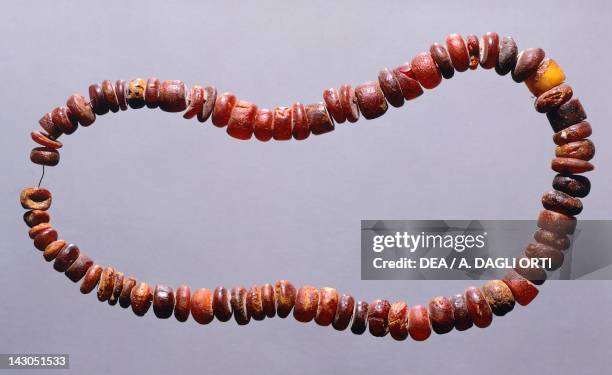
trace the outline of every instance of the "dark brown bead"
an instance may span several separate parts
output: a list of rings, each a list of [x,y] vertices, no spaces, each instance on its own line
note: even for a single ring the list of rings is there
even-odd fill
[[[112,295],[114,288],[114,280],[115,270],[111,267],[106,267],[102,271],[98,285],[97,296],[98,300],[101,302],[107,301]]]
[[[595,154],[595,147],[592,141],[588,139],[585,140],[577,141],[564,144],[556,147],[555,152],[556,157],[562,157],[579,159],[584,160],[591,160]]]
[[[255,117],[254,126],[254,134],[256,138],[260,141],[267,142],[272,138],[273,134],[273,112],[268,109],[258,109],[257,113]]]
[[[441,83],[442,77],[439,69],[430,53],[426,52],[422,52],[414,56],[411,62],[411,68],[417,81],[421,84],[421,86],[427,89],[432,89],[436,87]]]
[[[334,123],[327,111],[324,104],[320,102],[321,103],[317,103],[306,105],[305,110],[308,126],[313,135],[320,135],[329,132],[333,131],[335,128]]]
[[[378,337],[383,337],[387,335],[389,329],[388,324],[388,316],[390,308],[390,304],[387,300],[377,299],[372,302],[369,306],[368,311],[368,323],[369,331],[373,336]]]
[[[576,221],[575,217],[570,216],[560,213],[548,210],[544,210],[539,213],[538,219],[538,227],[552,232],[558,234],[573,234],[575,230],[576,226]]]
[[[125,94],[127,103],[131,108],[136,109],[141,108],[145,106],[145,100],[146,82],[142,79],[138,78],[129,81]]]
[[[180,285],[176,290],[175,296],[175,300],[174,315],[177,321],[181,322],[185,322],[188,318],[190,314],[191,296],[191,291],[189,286],[185,285]]]
[[[480,328],[484,328],[490,325],[492,321],[492,311],[484,295],[480,289],[475,287],[469,287],[464,291],[467,310],[475,326]]]
[[[292,283],[286,280],[280,280],[275,283],[275,298],[277,305],[277,313],[280,318],[286,318],[290,313],[294,306],[297,292],[295,288]]]
[[[369,81],[360,85],[355,88],[355,93],[360,112],[367,119],[373,119],[381,116],[388,110],[388,105],[384,95],[378,83],[374,81]]]
[[[93,110],[96,115],[103,115],[109,112],[109,107],[105,100],[102,90],[101,85],[97,84],[90,85],[88,90],[90,99],[90,104]]]
[[[250,316],[248,313],[246,305],[247,294],[247,290],[241,287],[237,287],[231,289],[231,302],[234,318],[238,325],[244,325],[248,324],[250,320]]]
[[[295,102],[291,107],[292,116],[291,114],[292,122],[291,126],[292,130],[292,135],[294,139],[299,140],[303,140],[307,138],[310,134],[310,129],[308,125],[308,120],[306,116],[305,109],[304,105],[299,102]]]
[[[552,110],[557,108],[571,99],[573,91],[571,87],[565,84],[561,84],[543,93],[536,98],[534,105],[537,112],[542,113],[546,113]]]
[[[516,265],[514,269],[517,273],[524,277],[528,280],[537,285],[541,285],[546,281],[547,275],[545,271],[540,266],[542,262],[535,263],[531,261],[531,259],[525,256],[516,258]]]
[[[367,328],[368,318],[369,304],[364,301],[358,301],[355,306],[355,310],[353,318],[351,325],[351,332],[355,334],[360,335],[364,333]]]
[[[506,36],[501,39],[499,46],[499,53],[496,65],[494,70],[500,75],[505,75],[512,71],[516,65],[518,50],[517,45],[515,41],[512,37]]]
[[[144,316],[150,308],[152,302],[153,296],[152,289],[148,284],[144,282],[140,282],[135,286],[131,289],[130,296],[130,304],[133,311],[135,315],[140,316]]]
[[[408,336],[408,321],[409,309],[406,303],[402,301],[397,301],[391,305],[388,315],[388,322],[389,332],[392,337],[396,340],[400,341],[405,340]]]
[[[561,267],[563,263],[564,259],[564,255],[561,251],[547,245],[539,243],[532,243],[527,246],[525,251],[525,255],[529,258],[547,258],[546,263],[548,263],[547,270],[555,270]]]
[[[266,315],[263,309],[261,290],[260,286],[252,286],[247,292],[246,303],[247,313],[255,320],[260,321],[264,319]]]
[[[43,256],[46,261],[49,262],[55,259],[57,255],[66,245],[66,241],[64,240],[57,240],[52,242],[44,249]]]
[[[534,234],[534,239],[538,242],[550,246],[559,250],[565,250],[569,248],[571,243],[567,235],[559,235],[549,231],[542,229],[538,229]]]
[[[89,104],[84,96],[77,94],[73,94],[67,99],[66,106],[69,108],[70,112],[78,122],[80,124],[83,126],[88,126],[92,124],[95,120],[96,116],[90,104]]]
[[[499,37],[497,33],[493,32],[486,32],[481,38],[479,42],[479,46],[480,64],[484,69],[492,69],[497,65],[497,61],[499,53]]]
[[[191,314],[195,321],[201,324],[207,324],[211,322],[214,318],[214,312],[212,304],[212,294],[210,290],[206,288],[201,288],[196,290],[192,293],[191,298],[190,304]]]
[[[446,44],[447,50],[450,56],[454,69],[459,72],[463,72],[467,70],[470,65],[470,59],[465,41],[461,35],[457,34],[450,34],[446,39]]]
[[[560,191],[552,190],[544,193],[541,200],[544,207],[548,210],[559,212],[570,216],[577,215],[581,212],[583,208],[582,203],[580,200]]]
[[[397,79],[400,85],[404,99],[407,100],[411,100],[416,98],[423,94],[423,89],[420,84],[416,79],[412,70],[410,63],[405,63],[395,68],[393,72]]]
[[[226,92],[221,95],[217,96],[216,100],[212,114],[212,123],[217,127],[224,127],[228,124],[229,120],[232,110],[235,105],[237,101],[236,97],[233,93]]]
[[[319,293],[318,289],[312,286],[306,285],[298,289],[293,313],[294,318],[298,321],[303,323],[309,322],[314,319],[317,312],[319,301]]]
[[[529,48],[518,53],[516,65],[512,71],[512,77],[515,82],[519,83],[524,81],[534,74],[537,70],[540,64],[543,60],[545,56],[545,52],[540,48]]]
[[[520,275],[514,271],[510,271],[502,280],[510,289],[514,297],[515,301],[521,305],[526,306],[537,296],[539,292],[536,286],[531,282]]]
[[[274,286],[268,283],[262,286],[261,290],[262,302],[262,306],[265,313],[267,317],[272,318],[276,315],[276,310],[275,293]]]
[[[257,113],[257,105],[243,101],[238,101],[231,111],[227,126],[227,133],[232,137],[243,140],[247,140],[251,138],[253,134],[255,118]]]
[[[174,307],[174,293],[172,288],[164,285],[156,285],[153,295],[153,311],[157,318],[162,319],[167,319],[173,315]]]
[[[52,110],[51,114],[53,123],[60,129],[64,134],[69,135],[73,133],[77,130],[78,126],[78,122],[69,111],[68,107],[57,107]]]
[[[211,115],[214,109],[216,101],[217,95],[217,90],[213,85],[204,87],[205,94],[205,98],[204,103],[202,107],[202,111],[197,116],[199,122],[205,122]]]
[[[183,81],[177,80],[166,80],[161,83],[159,91],[159,108],[164,111],[169,112],[181,112],[187,108],[187,88]]]
[[[334,88],[328,88],[323,93],[323,98],[327,109],[329,113],[333,118],[335,122],[340,124],[346,122],[346,116],[342,108],[338,91]]]
[[[557,190],[562,191],[572,196],[582,198],[586,197],[589,194],[591,186],[589,179],[583,176],[577,175],[564,175],[558,174],[553,180],[553,188]]]
[[[452,78],[454,75],[454,68],[449,54],[445,47],[438,43],[434,43],[430,48],[430,53],[439,69],[441,73],[443,78],[448,79]]]
[[[40,232],[34,239],[34,247],[43,252],[47,246],[58,239],[58,234],[56,230],[52,228],[47,228]]]
[[[498,316],[502,316],[513,310],[515,303],[514,297],[509,287],[501,280],[491,280],[484,284],[482,291],[493,313]]]
[[[337,309],[338,305],[338,295],[336,289],[328,287],[324,287],[319,289],[319,301],[318,306],[315,317],[315,321],[318,325],[322,326],[326,326],[330,325],[333,321],[336,314]]]
[[[38,131],[35,131],[31,132],[31,139],[35,142],[42,146],[47,147],[45,148],[57,149],[61,148],[63,145],[62,143],[49,137],[47,134]]]
[[[80,287],[80,293],[87,294],[94,290],[98,283],[103,269],[100,265],[96,264],[91,267],[87,271],[83,280]]]
[[[568,174],[575,174],[587,172],[592,171],[595,167],[589,162],[584,160],[571,158],[564,158],[558,157],[553,159],[551,163],[551,168],[555,171],[561,174],[567,175]]]
[[[404,99],[400,84],[398,80],[393,72],[386,67],[379,72],[378,77],[378,82],[381,89],[388,103],[395,107],[401,107],[404,103]]]
[[[78,257],[70,267],[65,271],[65,275],[72,281],[76,283],[82,279],[85,275],[91,266],[93,266],[93,261],[90,257],[83,253],[80,253]]]
[[[133,277],[124,277],[121,292],[119,298],[119,305],[123,308],[128,308],[131,304],[131,293],[132,289],[136,286],[137,280]]]
[[[560,145],[584,139],[588,137],[592,134],[592,129],[588,121],[584,121],[577,124],[572,125],[558,132],[553,135],[553,140],[555,144]]]
[[[159,79],[154,77],[147,79],[145,91],[144,96],[145,105],[149,108],[157,108],[159,105],[160,83]]]
[[[55,139],[59,138],[62,134],[62,130],[55,124],[54,124],[52,120],[52,116],[51,111],[42,116],[40,120],[39,119],[39,124],[46,134],[48,134],[51,138]]]
[[[224,322],[230,320],[232,316],[231,295],[229,290],[219,285],[213,292],[213,298],[212,302],[214,315],[219,321]]]
[[[20,201],[23,208],[28,209],[36,210],[40,210],[47,211],[51,205],[52,197],[50,191],[45,188],[39,187],[34,187],[32,188],[26,188],[21,191],[20,196]]]
[[[119,105],[118,100],[113,83],[109,80],[104,80],[101,85],[102,92],[106,102],[111,112],[115,113],[119,111]]]
[[[339,89],[339,97],[342,109],[345,116],[347,120],[351,123],[356,122],[359,118],[359,110],[356,97],[355,92],[351,85],[347,84],[343,84]]]
[[[108,300],[108,304],[112,306],[116,305],[120,296],[123,287],[123,283],[124,275],[122,272],[114,272],[113,290]]]
[[[276,140],[290,140],[292,136],[291,122],[291,109],[288,107],[275,107],[273,114],[273,138]]]
[[[37,147],[33,148],[30,154],[30,159],[33,163],[46,166],[56,166],[59,162],[60,158],[60,154],[56,149],[47,147]]]
[[[433,330],[438,334],[442,334],[450,332],[453,328],[455,323],[454,318],[454,310],[452,301],[449,298],[440,296],[441,297],[436,297],[430,300],[428,308],[429,310],[429,316]]]
[[[411,307],[409,311],[408,324],[408,330],[411,338],[417,341],[423,341],[427,339],[431,334],[431,328],[428,311],[426,307],[421,305]]]
[[[573,98],[568,101],[557,108],[548,112],[546,115],[554,131],[558,132],[570,126],[584,121],[587,117],[583,107],[578,98]]]
[[[473,322],[468,312],[466,304],[465,297],[463,294],[458,294],[450,298],[453,306],[453,311],[454,327],[459,331],[463,331],[468,329],[473,326]]]
[[[23,217],[24,221],[30,228],[42,223],[48,223],[50,220],[50,216],[47,211],[39,210],[30,210],[25,213]]]
[[[191,89],[188,102],[188,105],[183,115],[183,118],[190,119],[201,113],[204,103],[206,94],[204,88],[195,84]]]
[[[128,109],[127,101],[126,96],[126,88],[125,81],[123,80],[117,80],[115,84],[115,90],[117,97],[119,106],[122,111],[124,111]]]
[[[470,58],[469,69],[473,70],[477,69],[478,65],[479,65],[480,53],[479,38],[475,35],[468,35],[466,40],[469,57]]]
[[[352,318],[355,305],[354,299],[351,295],[343,294],[339,298],[336,313],[333,320],[332,324],[333,328],[340,331],[344,330],[348,327],[350,323]]]
[[[46,230],[52,228],[51,224],[47,222],[48,223],[41,223],[33,227],[28,230],[28,236],[32,239],[33,239],[41,233]]]

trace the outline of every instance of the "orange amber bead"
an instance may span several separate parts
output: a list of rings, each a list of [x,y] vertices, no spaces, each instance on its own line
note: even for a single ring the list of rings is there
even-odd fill
[[[537,96],[563,83],[566,77],[560,66],[552,59],[544,59],[541,63],[535,73],[528,78],[525,83],[530,91],[536,96]]]

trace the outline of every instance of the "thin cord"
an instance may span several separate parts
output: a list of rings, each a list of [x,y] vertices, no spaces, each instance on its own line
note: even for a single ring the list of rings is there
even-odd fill
[[[40,186],[45,175],[45,167],[43,164],[42,169],[42,174],[38,183],[38,186],[36,187],[40,187]]]

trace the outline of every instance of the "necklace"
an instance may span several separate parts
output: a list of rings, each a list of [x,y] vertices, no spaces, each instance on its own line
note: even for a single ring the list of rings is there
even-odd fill
[[[462,331],[474,326],[484,328],[491,324],[494,315],[502,316],[513,310],[515,303],[526,306],[538,295],[538,287],[546,280],[546,272],[560,267],[576,226],[575,216],[583,210],[581,201],[590,191],[590,180],[579,174],[593,170],[594,144],[588,139],[592,130],[580,101],[574,97],[572,88],[565,84],[565,74],[559,65],[539,48],[530,48],[519,52],[514,39],[489,32],[480,37],[452,34],[447,37],[445,45],[434,43],[428,52],[418,53],[412,60],[393,69],[381,69],[376,81],[369,81],[354,88],[347,84],[323,91],[323,102],[307,105],[297,102],[288,107],[277,107],[273,110],[259,108],[254,104],[239,100],[230,92],[219,94],[214,86],[194,86],[190,89],[180,80],[137,79],[113,83],[108,80],[89,86],[89,99],[77,94],[70,96],[64,106],[56,107],[39,120],[42,130],[32,132],[31,137],[39,146],[31,151],[30,160],[44,167],[59,164],[61,143],[57,138],[93,124],[97,116],[145,107],[171,112],[182,112],[183,118],[205,122],[210,118],[213,125],[225,129],[229,135],[240,140],[299,140],[333,131],[336,124],[357,122],[360,115],[369,120],[382,116],[390,106],[398,107],[432,89],[458,72],[477,69],[478,65],[487,70],[493,69],[501,76],[509,74],[516,83],[524,82],[535,98],[535,111],[545,113],[554,132],[555,156],[550,167],[558,173],[552,184],[554,190],[544,193],[533,244],[528,245],[522,258],[549,258],[548,269],[517,266],[500,280],[487,281],[482,287],[469,287],[462,293],[449,297],[435,297],[426,305],[409,306],[403,301],[392,303],[381,298],[369,303],[327,287],[319,288],[308,285],[297,288],[287,279],[259,286],[192,290],[184,284],[174,289],[164,285],[153,286],[110,267],[97,264],[74,244],[61,239],[50,223],[49,209],[53,200],[50,191],[40,185],[24,189],[19,198],[26,211],[24,218],[35,247],[43,252],[44,259],[74,282],[81,282],[80,291],[85,295],[97,288],[97,297],[100,301],[130,309],[138,316],[146,315],[151,306],[157,318],[166,319],[173,315],[182,323],[191,316],[198,323],[207,324],[216,319],[224,323],[233,317],[239,325],[276,316],[285,318],[292,313],[298,322],[314,322],[340,331],[348,329],[359,335],[368,330],[372,335],[381,337],[390,334],[395,340],[404,340],[409,336],[418,341],[426,340],[432,333],[443,334],[455,329]]]

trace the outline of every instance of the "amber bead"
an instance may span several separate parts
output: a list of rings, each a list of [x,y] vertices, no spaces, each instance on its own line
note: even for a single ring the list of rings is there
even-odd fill
[[[62,135],[62,131],[57,125],[53,123],[51,111],[42,116],[39,121],[39,124],[46,134],[48,134],[50,138],[56,139]]]
[[[113,292],[114,288],[114,278],[115,270],[111,267],[107,267],[103,269],[100,277],[98,285],[97,296],[98,300],[102,302],[107,301],[111,296]]]
[[[569,239],[567,235],[561,235],[542,229],[538,229],[534,234],[534,239],[538,242],[552,247],[559,250],[565,250],[569,248],[571,244]]]
[[[124,111],[128,109],[127,101],[126,96],[126,88],[125,81],[123,80],[117,80],[115,84],[115,90],[117,97],[119,106],[122,111]]]
[[[430,320],[433,331],[439,334],[449,333],[453,328],[455,323],[454,318],[454,310],[452,301],[449,298],[440,296],[441,297],[436,297],[430,300],[428,307]]]
[[[148,108],[157,108],[159,105],[160,86],[161,86],[159,79],[153,77],[148,79],[147,78],[146,86],[144,94],[144,98],[145,104]]]
[[[69,108],[70,112],[78,122],[80,124],[83,126],[88,126],[92,124],[95,120],[96,116],[90,104],[89,104],[84,96],[77,94],[73,94],[67,99],[66,106]]]
[[[231,111],[227,126],[227,133],[232,137],[243,140],[247,140],[251,138],[253,134],[255,118],[257,113],[257,105],[243,101],[238,101]]]
[[[524,81],[534,74],[537,70],[540,64],[543,60],[545,56],[545,52],[540,48],[529,48],[518,53],[516,65],[512,71],[512,77],[515,82],[519,83]]]
[[[40,232],[34,239],[34,247],[43,252],[47,246],[58,239],[58,234],[56,230],[52,228],[47,228]]]
[[[464,291],[465,296],[466,306],[468,313],[474,324],[476,326],[480,328],[484,328],[490,325],[492,321],[492,311],[484,295],[480,289],[475,287],[469,287]]]
[[[534,104],[536,111],[542,113],[546,113],[560,106],[570,100],[573,94],[573,90],[569,85],[561,84],[550,89],[540,94],[535,100]]]
[[[572,196],[581,198],[585,197],[589,194],[591,185],[589,179],[583,176],[577,175],[564,175],[558,174],[553,180],[552,186],[557,190],[562,191]]]
[[[297,292],[295,288],[292,283],[286,280],[280,280],[275,283],[275,298],[277,306],[277,313],[280,318],[285,318],[289,315],[295,304],[296,296]]]
[[[273,138],[276,140],[290,140],[292,136],[292,132],[291,125],[292,122],[291,117],[291,109],[288,107],[275,107],[273,114]]]
[[[411,62],[411,67],[416,79],[421,85],[423,87],[427,89],[432,89],[438,86],[442,79],[440,71],[430,53],[423,52],[416,55]]]
[[[308,120],[306,116],[304,104],[297,102],[291,106],[291,121],[292,135],[294,139],[299,140],[303,140],[307,138],[310,134],[310,129],[308,125]]]
[[[78,122],[71,113],[68,107],[57,107],[52,110],[51,114],[53,123],[65,134],[69,135],[73,133],[77,130],[78,126]]]
[[[373,119],[381,116],[388,110],[388,105],[383,92],[380,87],[379,83],[374,81],[369,81],[360,85],[355,88],[355,93],[360,112],[367,119]]]
[[[577,215],[581,212],[583,208],[582,203],[580,200],[560,191],[552,190],[544,193],[541,200],[544,207],[548,210],[559,212],[570,216]]]
[[[124,274],[121,272],[114,272],[113,290],[108,300],[108,304],[112,306],[116,305],[120,296],[122,290],[123,284]]]
[[[260,141],[267,142],[272,138],[273,134],[273,112],[268,109],[258,109],[256,116],[255,115],[254,127],[253,131],[256,138]]]
[[[426,307],[421,305],[417,305],[412,307],[409,311],[408,324],[408,331],[412,339],[416,341],[423,341],[427,339],[431,334],[431,326],[428,311]]]
[[[109,112],[109,108],[104,96],[101,86],[98,84],[91,84],[88,89],[90,100],[90,104],[93,110],[96,115],[103,115]]]
[[[206,288],[201,288],[194,291],[191,295],[190,308],[193,319],[200,324],[207,324],[211,322],[214,318],[214,312],[212,304],[212,294],[210,290]]]
[[[250,316],[248,313],[246,305],[247,294],[247,290],[241,287],[237,287],[231,289],[231,302],[234,318],[238,325],[244,325],[248,324],[250,320]]]
[[[124,277],[121,292],[119,298],[119,305],[123,308],[128,308],[131,304],[131,293],[132,289],[136,286],[137,280],[133,277]]]
[[[262,286],[261,290],[262,306],[265,313],[267,317],[271,318],[276,315],[276,310],[275,293],[274,286],[268,283]],[[231,309],[230,312],[231,315]],[[229,298],[228,301],[229,303]]]
[[[404,103],[404,99],[400,84],[398,80],[393,72],[386,67],[379,72],[378,77],[378,82],[381,89],[388,103],[395,107],[401,107]]]
[[[355,306],[354,316],[351,325],[351,332],[355,334],[360,335],[364,333],[367,329],[368,317],[369,306],[367,302],[363,301],[358,301]]]
[[[80,253],[78,257],[70,267],[65,271],[65,275],[72,281],[76,283],[82,279],[85,275],[90,267],[93,266],[93,261],[90,257],[83,253]]]
[[[333,321],[338,307],[338,295],[336,289],[328,287],[324,287],[319,289],[319,301],[318,306],[315,317],[315,321],[318,325],[322,326],[326,326],[330,325]]]
[[[213,85],[204,87],[205,94],[205,98],[204,103],[202,107],[202,111],[197,116],[199,122],[205,122],[211,115],[213,111],[216,102],[217,94],[217,90]]]
[[[584,140],[567,143],[563,145],[557,146],[555,150],[555,155],[558,157],[562,157],[579,159],[584,160],[591,160],[595,154],[595,147],[592,141],[588,139]]]
[[[33,163],[46,166],[56,166],[59,162],[60,158],[60,154],[56,149],[47,147],[37,147],[33,148],[30,154],[30,159]]]
[[[41,223],[33,227],[28,230],[28,235],[31,239],[35,239],[36,235],[37,236],[44,231],[53,228],[51,224],[47,222],[48,223]]]
[[[52,197],[50,191],[45,188],[37,187],[31,188],[26,188],[21,191],[20,196],[20,201],[23,208],[28,209],[36,210],[40,210],[47,211],[51,205]]]
[[[31,139],[35,142],[44,147],[54,149],[58,149],[62,147],[62,143],[49,137],[49,136],[41,132],[37,131],[33,131],[32,133],[31,131]]]
[[[23,217],[24,221],[29,227],[33,227],[39,224],[44,223],[48,223],[50,220],[50,216],[47,211],[39,210],[30,210],[25,213]]]
[[[57,240],[52,242],[44,249],[43,256],[46,261],[49,262],[55,259],[57,255],[66,245],[66,241],[62,240]]]
[[[558,234],[573,234],[575,230],[576,225],[576,221],[575,217],[570,216],[560,213],[548,210],[544,210],[540,212],[537,223],[538,227]]]
[[[497,62],[495,67],[495,71],[500,75],[505,75],[512,71],[516,64],[517,59],[518,51],[517,45],[515,41],[512,37],[507,36],[502,38],[499,44],[499,52]]]
[[[150,308],[152,301],[153,297],[153,293],[151,288],[148,284],[144,282],[140,282],[135,286],[131,289],[130,296],[130,305],[135,315],[140,316],[144,316]]]
[[[583,121],[581,122],[570,126],[558,132],[553,135],[553,140],[555,144],[560,145],[581,140],[589,137],[592,133],[592,129],[588,121]]]
[[[247,313],[255,320],[260,321],[264,319],[266,315],[263,309],[261,290],[260,286],[253,286],[247,291],[246,302]]]
[[[543,268],[539,267],[542,263],[535,264],[531,263],[531,259],[525,256],[521,256],[516,258],[516,265],[513,270],[533,283],[537,285],[542,285],[546,281],[547,275]]]
[[[173,315],[174,307],[174,293],[172,288],[164,285],[156,285],[153,295],[153,310],[156,317],[160,319],[167,319]],[[212,308],[210,312],[212,315]]]
[[[195,84],[191,89],[188,102],[188,105],[183,115],[183,118],[190,119],[201,113],[204,103],[206,94],[204,88]]]
[[[236,96],[231,93],[227,92],[217,97],[212,114],[212,123],[217,127],[224,127],[228,124],[229,120],[232,110],[235,105],[237,101]]]
[[[340,124],[346,122],[346,116],[343,110],[340,100],[339,92],[334,88],[328,88],[323,93],[323,98],[327,109],[329,113],[333,118],[335,122]]]
[[[333,328],[340,331],[344,330],[348,327],[350,323],[352,318],[355,305],[354,299],[351,295],[343,294],[339,297],[335,316],[332,323]]]
[[[466,304],[465,297],[463,294],[458,294],[450,298],[453,306],[453,313],[454,327],[459,331],[463,331],[468,329],[473,326],[473,322],[468,312]]]
[[[469,57],[470,58],[469,69],[473,70],[477,69],[478,65],[479,65],[480,53],[479,38],[475,35],[469,35],[466,40]]]
[[[470,64],[470,59],[465,41],[461,35],[457,34],[450,34],[446,39],[446,47],[451,60],[453,66],[456,71],[460,72],[464,72],[469,68]]]
[[[554,59],[545,59],[540,64],[535,73],[528,78],[525,82],[530,92],[536,96],[538,96],[547,91],[563,83],[566,77],[563,71]]]
[[[481,67],[485,69],[491,69],[496,67],[499,53],[499,37],[497,33],[493,32],[488,32],[483,35],[479,41],[479,62]]]
[[[502,280],[510,289],[514,297],[515,301],[521,305],[526,306],[537,296],[539,292],[536,286],[531,282],[520,275],[514,271],[510,271]]]
[[[452,78],[454,75],[454,68],[449,54],[445,47],[438,43],[434,43],[430,48],[430,53],[436,64],[440,70],[443,78],[448,79]]]
[[[175,298],[174,317],[180,322],[185,322],[188,318],[190,313],[191,297],[191,291],[189,286],[185,285],[181,285],[176,289]]]
[[[390,304],[387,300],[377,299],[372,302],[369,306],[368,311],[368,323],[369,331],[373,336],[378,337],[383,337],[387,334],[389,329],[388,324],[388,316],[390,308]]]
[[[101,83],[101,87],[102,91],[105,101],[109,108],[111,112],[115,113],[119,111],[119,105],[117,97],[113,83],[109,80],[106,80]]]
[[[319,293],[318,289],[312,286],[307,285],[298,289],[294,306],[293,315],[296,320],[300,322],[309,322],[314,319],[318,309],[319,299]]]
[[[408,336],[408,321],[409,309],[406,303],[402,301],[399,301],[392,304],[389,311],[388,316],[388,322],[389,332],[392,337],[396,340],[400,341],[405,340]]]
[[[591,171],[595,168],[590,162],[584,160],[571,158],[563,158],[559,157],[552,160],[551,164],[551,168],[555,171],[561,174],[572,174],[583,173]]]
[[[98,283],[103,270],[102,266],[96,264],[91,267],[87,271],[83,280],[80,287],[80,293],[87,294],[94,290]]]
[[[491,280],[483,285],[482,290],[486,300],[494,314],[498,316],[502,316],[513,310],[515,303],[514,297],[509,287],[501,280]]]
[[[350,84],[343,84],[339,89],[339,98],[343,112],[347,120],[351,123],[356,122],[359,118],[359,109],[357,104],[357,100],[355,95],[355,91]]]
[[[563,263],[564,259],[564,254],[559,250],[547,245],[539,243],[532,243],[527,246],[525,251],[525,255],[529,258],[546,258],[547,267],[544,267],[548,270],[555,270],[561,267]]]
[[[397,78],[401,88],[403,96],[405,100],[411,100],[416,98],[423,94],[423,89],[420,84],[415,78],[414,74],[412,71],[410,63],[405,63],[395,68],[393,72],[396,77]]]
[[[126,91],[126,100],[130,108],[137,109],[141,108],[145,106],[145,99],[146,83],[143,79],[137,78],[129,81]]]
[[[218,287],[213,290],[213,300],[212,300],[214,316],[221,322],[225,322],[231,319],[232,315],[231,295],[229,290],[221,286]]]
[[[312,134],[316,135],[320,135],[334,130],[335,128],[333,121],[325,107],[323,103],[319,102],[319,103],[310,104],[305,106],[305,110],[308,126]]]
[[[169,112],[181,112],[187,108],[187,89],[185,83],[179,80],[164,80],[161,84],[159,91],[159,108],[164,111]]]

